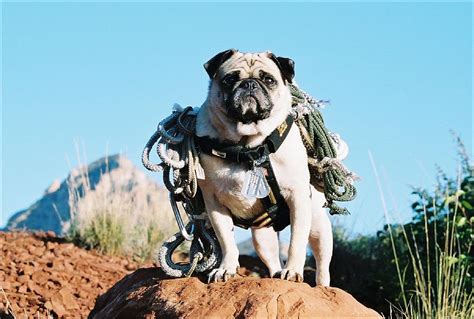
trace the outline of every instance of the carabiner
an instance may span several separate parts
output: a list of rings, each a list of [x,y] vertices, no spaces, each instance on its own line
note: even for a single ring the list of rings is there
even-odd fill
[[[174,194],[170,192],[169,194],[169,198],[171,206],[175,216],[181,235],[188,241],[192,241],[194,238],[193,231],[194,233],[194,223],[191,227],[191,234],[187,231],[182,218],[178,207],[175,198]]]

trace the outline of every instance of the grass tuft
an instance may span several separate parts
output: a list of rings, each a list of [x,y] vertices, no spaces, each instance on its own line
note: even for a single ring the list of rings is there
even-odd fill
[[[417,214],[413,221],[404,225],[391,224],[377,170],[371,154],[369,155],[377,182],[385,216],[399,283],[401,304],[397,306],[393,305],[391,311],[391,317],[406,318],[474,318],[474,307],[472,286],[473,256],[472,258],[474,217],[472,216],[473,170],[467,158],[463,158],[462,163],[465,167],[459,170],[456,180],[452,181],[445,178],[432,196],[422,189],[413,191],[421,198],[412,206]]]
[[[87,166],[82,165],[71,174],[68,183],[70,200],[71,220],[66,236],[71,240],[87,247],[96,249],[102,253],[113,255],[122,255],[131,256],[140,261],[149,260],[157,247],[168,237],[176,231],[175,223],[167,197],[167,192],[153,183],[141,172],[136,169],[130,161],[123,157],[118,157],[119,168],[111,170],[107,168],[101,175],[98,183],[92,185],[88,172]]]

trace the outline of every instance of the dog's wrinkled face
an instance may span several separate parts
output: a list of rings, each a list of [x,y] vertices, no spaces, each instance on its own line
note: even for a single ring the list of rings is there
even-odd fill
[[[282,98],[286,98],[288,89],[286,83],[292,81],[294,73],[292,60],[274,56],[271,52],[255,53],[243,53],[232,50],[227,50],[217,55],[204,65],[211,79],[209,98],[212,105],[218,108],[234,121],[246,124],[257,122],[270,117],[272,111]]]

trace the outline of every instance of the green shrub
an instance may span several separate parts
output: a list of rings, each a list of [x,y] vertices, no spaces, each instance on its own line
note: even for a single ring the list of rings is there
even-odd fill
[[[404,275],[400,277],[401,297],[401,314],[408,318],[444,318],[449,317],[470,318],[474,317],[474,309],[472,285],[473,266],[474,218],[473,210],[474,202],[474,168],[469,163],[469,158],[463,144],[458,137],[459,154],[461,165],[456,178],[448,178],[445,173],[440,172],[437,186],[434,192],[429,192],[424,189],[416,189],[414,193],[418,199],[411,205],[415,215],[412,222],[400,228],[403,238],[404,246],[396,256],[398,260],[398,273]],[[392,232],[387,235],[392,239],[400,241],[400,235]]]
[[[388,224],[374,236],[359,236],[350,240],[343,230],[335,230],[334,258],[331,264],[332,284],[345,289],[363,303],[382,312],[388,316],[420,318],[474,317],[473,295],[472,291],[474,223],[473,211],[474,201],[474,169],[469,164],[469,158],[461,141],[457,139],[459,148],[460,168],[455,178],[448,178],[445,173],[440,172],[437,185],[433,191],[422,188],[414,189],[413,193],[416,197],[412,205],[413,217],[409,224]]]
[[[95,217],[89,222],[81,232],[76,229],[75,237],[77,240],[90,247],[96,248],[99,252],[113,255],[121,253],[123,251],[124,239],[124,226],[113,213],[104,211],[102,212],[99,211]]]

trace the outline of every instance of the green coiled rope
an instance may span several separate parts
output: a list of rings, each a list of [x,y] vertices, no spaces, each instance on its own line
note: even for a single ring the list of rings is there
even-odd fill
[[[333,201],[349,201],[354,199],[357,193],[356,189],[353,184],[354,180],[354,176],[337,158],[337,152],[333,143],[333,139],[325,126],[321,113],[317,108],[323,101],[316,100],[295,85],[289,85],[290,91],[293,97],[293,108],[295,111],[296,124],[298,125],[308,156],[308,165],[310,173],[312,185],[324,193],[326,200],[326,205],[330,210],[330,214],[349,214],[349,211],[345,208],[339,206]]]

